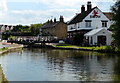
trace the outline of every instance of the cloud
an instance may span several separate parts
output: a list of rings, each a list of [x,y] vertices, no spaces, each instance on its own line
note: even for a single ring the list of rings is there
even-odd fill
[[[76,1],[83,2],[91,1],[94,2],[112,2],[116,0],[6,0],[9,2],[47,2],[45,1],[49,2],[53,1],[54,2],[60,1],[58,2],[62,2],[66,1],[65,2],[67,1],[70,2],[68,1],[72,2],[70,1],[74,2],[78,2]]]
[[[6,0],[0,0],[0,11],[5,12],[3,11],[7,11],[7,4]]]
[[[73,12],[77,12],[77,10],[75,9],[55,9],[51,10],[45,10],[47,11],[41,10],[37,10],[39,11],[33,10],[29,10],[17,11],[13,11],[12,10],[11,15],[14,15],[10,17],[14,17],[12,19],[16,20],[16,23],[19,24],[19,23],[26,24],[41,23],[46,22],[46,21],[54,18],[58,18],[56,19],[59,20],[59,16],[64,14],[65,20],[66,21],[71,20],[69,19],[73,16]]]
[[[7,1],[5,0],[0,0],[0,24],[2,24],[3,20],[8,16],[6,14],[8,10],[7,5]]]
[[[88,0],[1,0],[0,3],[0,25],[1,23],[8,24],[28,24],[39,23],[47,21],[47,20],[53,18],[51,17],[56,17],[59,21],[59,16],[62,15],[64,16],[65,20],[65,21],[69,21],[75,14],[76,13],[80,12],[80,9],[81,5],[86,5],[86,4]],[[11,10],[7,7],[7,3],[11,3],[12,1],[12,3],[17,2],[28,2],[28,5],[31,1],[33,4],[36,3],[40,5],[43,4],[45,5],[47,9],[43,10],[41,8],[37,10],[31,9],[28,10],[23,8],[25,10],[18,10],[20,9],[16,10],[18,9],[15,10],[11,9]],[[91,1],[93,5],[93,7],[98,5],[98,6],[104,9],[106,8],[106,5],[104,6],[103,7],[102,3],[112,3],[115,1],[111,0],[91,0]],[[109,8],[109,6],[107,6],[108,10]],[[20,7],[22,7],[21,5]],[[100,3],[100,6],[99,5]]]
[[[6,0],[9,2],[30,2],[35,3],[44,4],[50,7],[51,8],[57,8],[70,7],[74,7],[79,6],[83,4],[87,4],[85,3],[89,1],[87,0]],[[89,0],[94,4],[99,2],[103,2],[107,3],[110,2],[108,3],[113,2],[115,1],[113,0]]]

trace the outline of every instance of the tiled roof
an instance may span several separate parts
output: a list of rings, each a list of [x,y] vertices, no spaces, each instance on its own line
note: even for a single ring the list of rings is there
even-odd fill
[[[0,27],[1,29],[3,25],[0,25]]]
[[[93,8],[92,9],[88,11],[84,11],[84,12],[76,15],[68,24],[68,25],[80,22],[82,22],[83,19],[96,8],[98,7],[95,7]]]
[[[103,12],[104,16],[105,14],[107,18],[111,20],[112,20],[113,16],[113,13],[109,12]]]
[[[59,22],[54,23],[56,22],[51,22],[49,23],[48,23],[42,26],[41,28],[44,29],[48,28],[55,27]]]

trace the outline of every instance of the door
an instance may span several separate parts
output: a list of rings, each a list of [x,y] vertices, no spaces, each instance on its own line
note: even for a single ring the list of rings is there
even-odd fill
[[[106,45],[106,36],[98,36],[97,40],[98,38],[98,45]]]

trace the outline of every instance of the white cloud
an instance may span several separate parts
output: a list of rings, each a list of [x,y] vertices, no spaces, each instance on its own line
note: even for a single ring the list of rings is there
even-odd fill
[[[0,11],[5,12],[3,11],[7,11],[7,4],[6,0],[0,0]]]
[[[54,2],[60,1],[58,2],[65,2],[63,1],[67,2],[65,1],[72,2],[70,1],[74,2],[78,2],[76,1],[83,2],[91,1],[94,2],[112,2],[116,0],[6,0],[9,2],[47,2],[45,1],[49,2],[53,1]]]
[[[73,12],[77,12],[77,10],[75,9],[54,9],[52,10],[45,10],[47,11],[40,10],[36,11],[34,10],[30,10],[16,11],[12,11],[11,14],[15,17],[11,18],[17,21],[16,22],[18,25],[19,23],[26,24],[38,23],[45,22],[49,19],[50,20],[52,15],[53,19],[54,17],[58,19],[59,21],[59,16],[64,14],[65,20],[66,21],[70,20],[71,17],[73,17]]]
[[[80,6],[82,5],[86,5],[86,4],[88,0],[1,0],[0,3],[0,25],[1,23],[8,24],[26,24],[39,23],[44,22],[51,18],[51,16],[56,17],[58,20],[60,15],[63,15],[65,19],[65,21],[69,21],[75,14],[76,13],[80,12]],[[44,4],[50,9],[42,10],[25,10],[27,9],[23,10],[8,10],[7,6],[7,2],[8,3],[11,2],[32,2],[36,3],[35,2],[39,4]],[[99,2],[114,2],[114,0],[91,0],[91,1],[93,5],[93,7]]]
[[[0,0],[0,24],[2,24],[3,20],[6,19],[7,15],[6,14],[8,10],[7,5],[7,1],[5,0]]]

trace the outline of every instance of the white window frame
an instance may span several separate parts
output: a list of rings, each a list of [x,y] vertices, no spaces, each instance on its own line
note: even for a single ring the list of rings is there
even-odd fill
[[[101,21],[102,23],[102,27],[108,27],[108,21]]]
[[[85,20],[86,24],[85,22],[85,26],[88,28],[91,28],[92,24],[90,23],[93,21],[89,20]]]

